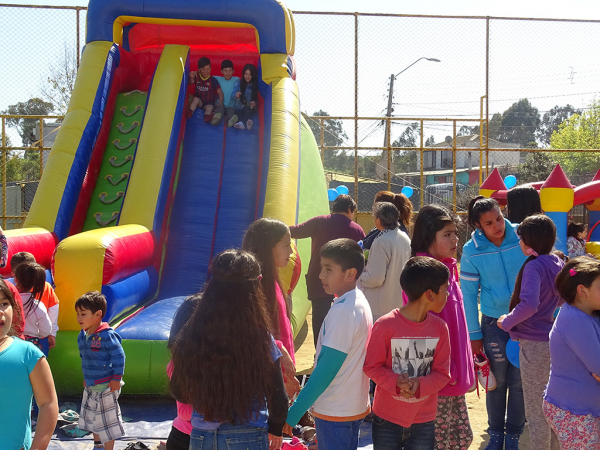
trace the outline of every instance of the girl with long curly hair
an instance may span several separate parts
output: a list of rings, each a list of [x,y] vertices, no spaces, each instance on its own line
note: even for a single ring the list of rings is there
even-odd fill
[[[175,399],[194,408],[190,450],[203,449],[227,450],[227,441],[234,439],[250,450],[278,450],[282,444],[282,431],[287,415],[288,398],[286,394],[279,362],[281,354],[272,337],[272,324],[260,283],[261,271],[258,261],[252,254],[241,250],[226,250],[215,257],[211,265],[211,277],[192,315],[177,337],[172,349],[173,367],[170,389]]]
[[[270,318],[275,330],[274,335],[277,344],[283,355],[281,359],[284,378],[288,395],[291,398],[299,392],[299,383],[295,376],[295,359],[291,318],[292,307],[290,298],[284,291],[277,269],[286,267],[292,253],[290,229],[284,223],[278,220],[269,218],[261,218],[251,224],[245,234],[242,245],[242,249],[253,253],[260,263],[262,270],[261,284],[266,298]]]

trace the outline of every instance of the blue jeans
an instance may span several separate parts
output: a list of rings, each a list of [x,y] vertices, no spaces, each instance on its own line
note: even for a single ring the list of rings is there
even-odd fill
[[[434,421],[413,424],[407,428],[373,415],[372,432],[373,446],[374,450],[433,450],[435,443],[435,426]]]
[[[218,429],[209,431],[193,428],[190,438],[190,450],[269,450],[269,442],[267,429],[246,425],[240,425],[222,424]]]
[[[315,423],[318,439],[319,450],[354,450],[358,449],[359,430],[362,423],[363,419],[345,422],[335,422],[325,420],[315,417]]]
[[[506,345],[510,337],[508,332],[501,330],[497,325],[497,319],[482,314],[481,325],[485,355],[489,358],[491,371],[496,379],[497,385],[496,389],[487,393],[486,402],[489,430],[510,434],[522,434],[525,421],[525,412],[523,392],[521,380],[520,369],[510,363],[506,355]],[[507,403],[507,390],[508,392],[508,406]]]

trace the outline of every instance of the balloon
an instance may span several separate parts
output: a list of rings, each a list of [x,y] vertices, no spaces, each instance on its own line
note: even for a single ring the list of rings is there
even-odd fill
[[[402,188],[401,193],[405,195],[408,199],[409,198],[413,195],[414,192],[412,188],[408,186],[406,186]]]
[[[327,194],[328,192],[328,197],[329,201],[334,201],[337,197],[339,195],[338,190],[330,188],[332,189],[328,189]]]
[[[509,339],[506,345],[506,353],[509,361],[514,367],[520,368],[519,354],[520,350],[520,346],[519,342]]]
[[[505,177],[504,182],[507,188],[509,189],[515,186],[517,182],[517,178],[513,175],[507,175],[509,176]]]
[[[349,193],[349,191],[347,187],[343,185],[341,185],[336,188],[338,194],[341,195],[348,195]]]

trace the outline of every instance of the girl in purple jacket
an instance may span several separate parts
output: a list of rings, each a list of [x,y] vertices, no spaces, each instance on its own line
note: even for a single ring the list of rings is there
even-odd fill
[[[550,362],[549,335],[552,328],[554,311],[559,304],[560,297],[553,282],[564,265],[563,259],[551,253],[556,239],[556,229],[552,220],[544,215],[535,215],[527,218],[517,228],[521,249],[528,258],[523,265],[517,277],[509,308],[510,313],[499,318],[497,322],[498,327],[508,332],[513,340],[518,340],[520,346],[519,361],[523,390],[525,413],[529,426],[531,449],[558,450],[559,446],[557,438],[544,417],[542,406],[543,393],[550,374]]]
[[[450,271],[447,302],[443,310],[437,315],[445,321],[449,330],[451,349],[451,380],[439,393],[435,427],[435,449],[467,450],[473,439],[465,396],[475,382],[473,359],[460,286],[456,259],[454,258],[458,244],[457,225],[458,219],[445,208],[437,205],[429,205],[421,208],[415,222],[413,236],[411,243],[412,256],[430,256],[444,263]]]

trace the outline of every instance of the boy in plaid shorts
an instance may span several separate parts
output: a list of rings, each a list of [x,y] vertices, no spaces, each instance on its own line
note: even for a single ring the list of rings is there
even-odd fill
[[[121,345],[121,338],[107,323],[102,321],[107,309],[106,297],[97,291],[89,291],[76,301],[75,306],[77,314],[77,320],[82,329],[78,337],[78,345],[81,358],[84,378],[84,390],[78,428],[93,432],[95,448],[103,448],[107,450],[114,450],[114,440],[124,436],[121,414],[117,399],[120,393],[125,362],[125,354]]]

